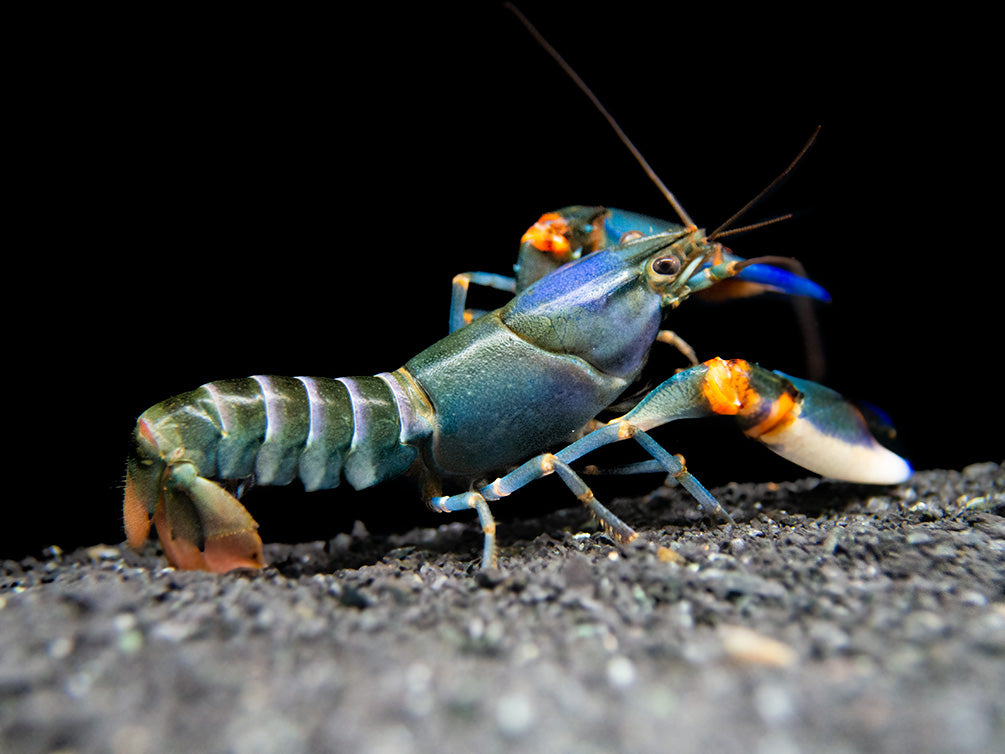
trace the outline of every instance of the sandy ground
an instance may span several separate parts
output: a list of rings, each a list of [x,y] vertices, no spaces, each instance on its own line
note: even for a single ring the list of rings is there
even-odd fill
[[[262,572],[217,576],[166,569],[153,544],[145,554],[105,545],[4,564],[0,578],[0,752],[424,752],[797,751],[982,752],[1005,749],[1005,476],[1000,465],[987,462],[956,471],[919,472],[904,486],[876,488],[808,480],[777,485],[730,485],[715,492],[739,522],[735,529],[703,523],[682,491],[664,486],[642,499],[615,501],[611,508],[643,532],[629,548],[614,547],[579,508],[564,508],[540,519],[508,523],[501,529],[500,569],[478,574],[479,531],[468,521],[377,538],[360,527],[329,542],[266,546],[274,565]]]

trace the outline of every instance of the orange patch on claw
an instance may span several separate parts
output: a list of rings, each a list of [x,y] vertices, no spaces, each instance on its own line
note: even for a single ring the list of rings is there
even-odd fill
[[[796,403],[792,396],[787,393],[782,393],[779,398],[772,403],[770,411],[767,417],[757,424],[748,428],[743,432],[748,436],[754,438],[763,438],[770,433],[784,429],[792,423],[796,417],[795,407]]]
[[[745,366],[746,362],[738,360],[728,362],[717,357],[704,363],[708,370],[702,385],[702,393],[714,412],[721,414],[730,415],[738,414],[744,406],[743,397],[750,391],[745,372],[740,371],[734,371],[734,365],[738,362]]]
[[[561,256],[570,253],[570,247],[568,237],[571,231],[568,222],[558,213],[550,212],[542,215],[539,219],[524,235],[521,240],[522,243],[530,242],[539,251],[551,253]]]
[[[726,361],[718,357],[705,362],[708,372],[702,385],[702,392],[713,411],[720,414],[745,416],[754,419],[765,407],[765,402],[769,401],[767,415],[755,424],[746,428],[743,432],[750,437],[763,439],[772,432],[779,431],[789,426],[797,417],[797,403],[793,395],[785,391],[772,400],[760,394],[750,383],[750,363],[741,359]]]

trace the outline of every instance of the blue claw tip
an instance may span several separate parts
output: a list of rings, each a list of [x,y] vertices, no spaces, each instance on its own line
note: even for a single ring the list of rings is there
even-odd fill
[[[802,277],[784,269],[764,264],[754,264],[743,269],[735,278],[765,285],[784,293],[805,296],[824,302],[830,302],[831,298],[829,294],[823,287],[809,279]]]

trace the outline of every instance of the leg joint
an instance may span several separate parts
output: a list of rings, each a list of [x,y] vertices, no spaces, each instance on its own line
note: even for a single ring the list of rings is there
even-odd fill
[[[682,476],[690,474],[687,470],[686,463],[684,456],[680,454],[674,454],[673,457],[678,462],[680,466],[679,470],[672,474],[677,480]]]

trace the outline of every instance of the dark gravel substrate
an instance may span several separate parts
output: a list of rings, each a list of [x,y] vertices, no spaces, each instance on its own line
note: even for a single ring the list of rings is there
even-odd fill
[[[328,543],[266,547],[274,566],[261,573],[203,574],[166,570],[152,547],[141,556],[114,545],[4,564],[0,581],[0,752],[238,752],[665,751],[985,752],[1005,749],[1005,483],[1001,465],[987,462],[956,471],[921,472],[897,488],[873,488],[808,480],[776,485],[730,485],[715,492],[739,522],[737,529],[703,524],[682,491],[663,487],[642,500],[617,500],[611,507],[643,532],[639,542],[619,550],[576,507],[502,528],[499,571],[476,573],[480,535],[471,521],[378,538],[359,528]]]

